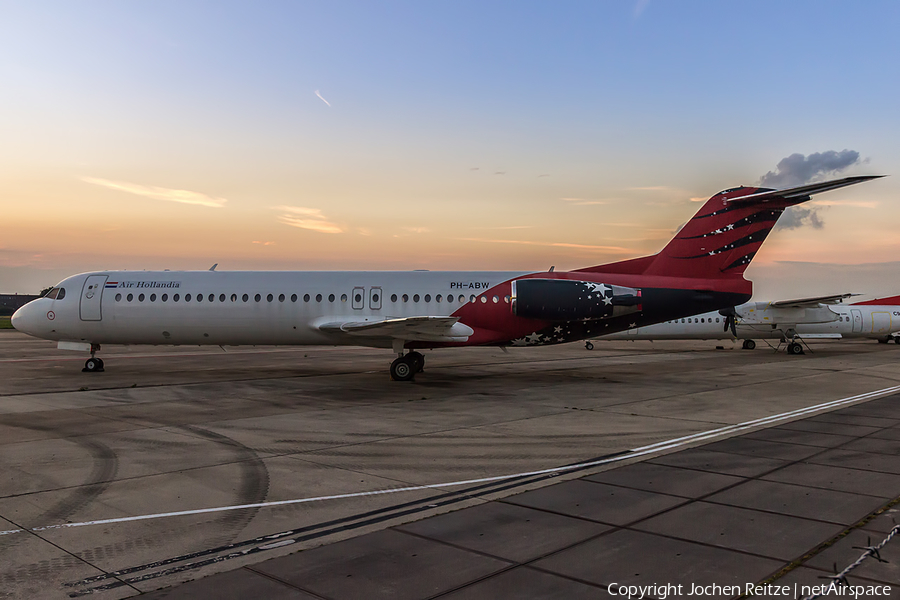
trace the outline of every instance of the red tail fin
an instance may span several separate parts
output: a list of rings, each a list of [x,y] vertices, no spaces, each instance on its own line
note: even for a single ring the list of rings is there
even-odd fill
[[[711,197],[694,216],[657,255],[588,268],[580,271],[640,274],[698,278],[741,277],[778,219],[786,208],[810,200],[813,194],[873,179],[878,176],[848,178],[783,190],[749,187],[739,187],[725,190]]]

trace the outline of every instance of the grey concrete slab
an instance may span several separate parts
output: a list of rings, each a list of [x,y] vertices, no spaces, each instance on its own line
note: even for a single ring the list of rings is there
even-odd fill
[[[613,598],[603,587],[590,585],[552,574],[525,567],[518,567],[482,581],[466,586],[461,589],[440,597],[447,600],[495,600],[500,598],[546,600],[592,600],[596,598]]]
[[[788,461],[755,456],[741,455],[710,451],[703,448],[696,448],[649,459],[647,463],[701,470],[744,477],[755,477],[787,465]]]
[[[516,562],[525,562],[597,535],[610,529],[608,526],[502,502],[493,502],[434,517],[397,527],[399,530]]]
[[[807,561],[804,565],[825,570],[831,570],[836,563],[839,570],[854,562],[865,551],[860,548],[873,544],[877,544],[883,540],[885,535],[866,531],[854,530],[831,546]],[[893,541],[880,550],[881,558],[888,562],[880,562],[870,558],[852,572],[856,576],[900,587],[900,545]]]
[[[776,442],[805,445],[823,448],[830,448],[840,446],[846,443],[858,439],[854,436],[849,436],[829,434],[818,432],[809,432],[778,428],[771,428],[755,431],[741,436],[746,439],[751,439]]]
[[[840,414],[867,417],[897,419],[897,411],[896,404],[900,400],[900,396],[896,395],[861,403],[838,411]]]
[[[871,519],[860,528],[867,531],[886,534],[895,526],[900,524],[900,511],[895,504],[894,506]]]
[[[894,474],[900,474],[900,459],[896,456],[838,449],[825,451],[821,454],[811,458],[810,462],[827,465],[842,466]]]
[[[693,503],[634,525],[637,530],[666,535],[788,561],[801,555],[810,548],[841,531],[843,526],[735,507],[718,505],[700,501]]]
[[[818,422],[839,424],[846,425],[855,425],[879,428],[891,427],[900,424],[900,419],[884,417],[863,416],[851,414],[846,414],[839,410],[814,416],[809,418],[809,422]]]
[[[704,450],[723,452],[792,461],[805,459],[821,451],[822,449],[805,445],[759,440],[741,436],[711,443],[704,446]]]
[[[509,567],[510,563],[393,530],[385,530],[370,535],[325,546],[289,556],[270,560],[255,566],[254,570],[309,592],[337,600],[363,598],[420,599],[448,591]]]
[[[900,440],[891,440],[868,436],[870,437],[861,438],[848,443],[841,449],[889,455],[895,457],[900,456]]]
[[[884,427],[875,427],[849,424],[808,420],[804,419],[783,424],[777,427],[781,429],[812,432],[837,434],[857,437],[867,435],[878,431]]]
[[[249,598],[272,600],[316,600],[320,597],[308,593],[246,568],[215,575],[215,582],[204,579],[192,581],[180,586],[171,587],[141,595],[142,600],[245,600]]]
[[[654,583],[669,583],[683,586],[682,593],[686,595],[693,585],[740,585],[766,577],[782,565],[779,561],[632,530],[619,530],[535,562],[532,566],[554,573],[583,580],[603,587],[612,583],[646,585]],[[732,596],[713,595],[720,598]]]
[[[876,433],[870,435],[869,437],[877,439],[900,440],[900,427],[892,427],[894,428],[885,429]]]
[[[886,500],[900,495],[900,476],[866,470],[807,463],[798,463],[775,471],[762,477],[762,479],[787,483],[793,483],[813,487],[882,497]]]
[[[502,501],[510,503],[615,525],[624,525],[686,502],[684,498],[580,480],[574,480],[507,497]]]
[[[761,510],[782,514],[849,525],[858,521],[861,515],[865,515],[883,506],[886,501],[882,498],[853,493],[821,489],[792,484],[755,480],[707,497],[705,501]]]
[[[736,484],[743,482],[744,478],[714,473],[689,470],[644,462],[626,466],[582,478],[589,481],[614,485],[688,498],[697,498]]]

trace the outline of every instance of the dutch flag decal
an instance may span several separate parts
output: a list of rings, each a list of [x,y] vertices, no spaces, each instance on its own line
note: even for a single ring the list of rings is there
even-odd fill
[[[105,288],[115,288],[118,286],[118,282],[113,282],[107,281],[105,285]]]

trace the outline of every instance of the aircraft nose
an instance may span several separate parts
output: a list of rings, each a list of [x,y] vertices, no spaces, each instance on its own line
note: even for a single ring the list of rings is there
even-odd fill
[[[24,333],[37,336],[38,323],[36,307],[33,305],[37,302],[33,301],[17,309],[11,318],[11,325],[17,330]]]

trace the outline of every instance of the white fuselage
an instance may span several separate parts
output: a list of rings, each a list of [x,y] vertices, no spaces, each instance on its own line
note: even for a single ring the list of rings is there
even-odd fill
[[[809,307],[774,307],[765,302],[751,302],[735,308],[737,339],[790,339],[795,336],[808,339],[835,339],[859,337],[868,338],[885,338],[896,331],[900,331],[900,306],[878,305],[856,305],[832,304]],[[632,329],[605,336],[598,339],[666,340],[689,339],[709,339],[713,340],[736,339],[731,330],[725,330],[725,317],[718,312],[710,312],[691,317],[687,317]]]
[[[361,322],[416,316],[449,316],[467,303],[478,301],[487,290],[522,273],[492,272],[314,272],[111,271],[74,275],[56,286],[66,292],[62,299],[40,298],[23,307],[14,317],[14,327],[41,338],[74,342],[130,344],[214,344],[218,345],[289,344],[342,344],[390,346],[384,339],[351,338],[324,332],[318,327],[326,323],[349,321]],[[509,299],[489,297],[484,302],[508,304]]]

